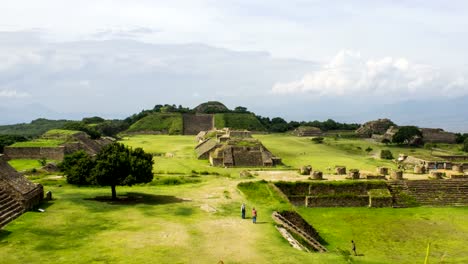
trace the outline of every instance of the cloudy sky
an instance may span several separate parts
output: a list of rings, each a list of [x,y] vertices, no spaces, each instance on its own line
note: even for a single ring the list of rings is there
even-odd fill
[[[388,117],[400,124],[440,127],[455,131],[468,131],[468,1],[332,1],[295,0],[287,1],[224,1],[84,0],[78,1],[50,0],[32,1],[0,1],[0,112],[0,124],[23,122],[39,117],[62,118],[77,118],[92,114],[120,118],[160,103],[180,104],[193,107],[206,100],[220,100],[230,107],[242,105],[264,116],[281,116],[291,120],[332,119],[349,122],[362,122],[373,118]]]

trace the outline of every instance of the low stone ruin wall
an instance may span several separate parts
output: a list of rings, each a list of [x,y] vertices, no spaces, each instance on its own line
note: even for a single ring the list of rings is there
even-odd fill
[[[384,181],[342,181],[338,182],[279,182],[275,183],[275,186],[286,195],[291,203],[296,206],[319,207],[356,207],[369,206],[374,207],[391,206],[392,197],[388,192],[387,186]],[[388,197],[374,197],[374,203],[370,200],[369,191],[378,189],[388,193]]]
[[[341,196],[338,195],[334,196],[307,196],[305,206],[308,207],[364,207],[369,205],[369,196],[365,195],[348,195],[350,196],[345,195]]]
[[[37,159],[44,158],[56,160],[62,160],[65,154],[65,147],[62,146],[58,147],[5,147],[4,152],[8,159]]]

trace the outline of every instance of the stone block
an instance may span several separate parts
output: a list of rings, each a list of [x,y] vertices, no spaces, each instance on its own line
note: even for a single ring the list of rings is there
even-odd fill
[[[311,175],[312,175],[312,179],[315,180],[322,180],[323,178],[323,173],[320,171],[313,171]]]
[[[388,175],[388,168],[386,167],[378,167],[377,169],[377,173],[380,175]]]
[[[431,171],[429,178],[434,179],[442,179],[444,174],[441,172],[435,171]]]
[[[414,173],[417,174],[425,174],[426,170],[425,166],[421,165],[416,165],[414,168]]]
[[[353,169],[355,170],[351,169],[348,174],[348,175],[350,178],[355,180],[360,178],[360,174],[359,170],[355,169]]]
[[[462,173],[464,172],[464,168],[462,164],[453,164],[452,167],[452,171],[453,171],[457,172]]]
[[[392,170],[390,176],[391,179],[394,180],[403,180],[403,171],[399,170]]]
[[[309,165],[305,166],[303,166],[301,167],[299,172],[301,176],[302,175],[311,175],[312,169],[313,168]]]
[[[342,166],[338,166],[336,167],[335,168],[335,173],[338,175],[346,175],[346,167]]]

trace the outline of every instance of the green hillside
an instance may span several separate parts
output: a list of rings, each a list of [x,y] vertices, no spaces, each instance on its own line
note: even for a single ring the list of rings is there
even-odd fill
[[[31,121],[30,123],[26,123],[10,125],[6,125],[0,126],[0,134],[5,135],[19,135],[27,137],[37,137],[48,131],[52,129],[56,129],[61,128],[66,124],[72,122],[67,120],[50,120],[41,118]]]
[[[265,131],[266,129],[260,122],[254,114],[250,113],[220,113],[215,115],[215,127],[220,128],[228,127],[232,129],[246,129],[252,131]]]
[[[139,120],[135,124],[131,125],[127,132],[154,131],[160,131],[171,135],[182,134],[183,128],[183,121],[181,113],[153,113]]]

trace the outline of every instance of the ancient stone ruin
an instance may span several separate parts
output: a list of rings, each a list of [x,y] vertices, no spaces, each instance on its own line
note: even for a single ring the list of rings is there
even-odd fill
[[[196,113],[198,114],[184,114],[183,117],[183,134],[186,135],[196,135],[201,131],[205,131],[214,129],[214,115],[212,114],[202,114]]]
[[[77,132],[69,137],[64,143],[59,146],[55,147],[17,147],[9,146],[4,148],[4,153],[7,159],[38,159],[43,158],[55,160],[62,160],[66,154],[70,154],[79,150],[83,150],[89,154],[94,155],[98,153],[102,147],[113,142],[113,139],[108,137],[104,137],[94,140],[89,137],[85,132]]]
[[[422,138],[424,142],[435,143],[456,143],[456,135],[453,133],[444,131],[443,129],[437,128],[423,128],[419,129],[421,130],[423,136]]]
[[[434,179],[424,180],[406,180],[402,178],[402,171],[391,171],[391,181],[378,180],[368,181],[319,181],[297,182],[276,182],[275,185],[288,199],[294,206],[317,207],[398,207],[427,206],[468,206],[468,177],[464,174],[452,174],[450,179],[442,178],[442,172],[434,172]]]
[[[392,206],[392,197],[384,181],[342,181],[338,182],[322,181],[315,181],[313,182],[277,182],[275,184],[288,198],[291,203],[297,206],[316,207],[361,207],[365,206],[372,207],[388,207]]]
[[[362,137],[370,138],[373,134],[381,135],[385,133],[389,127],[396,125],[389,119],[379,119],[377,120],[371,121],[364,123],[361,127],[356,130],[356,133]]]
[[[419,129],[422,133],[422,138],[418,138],[424,143],[447,143],[452,144],[456,142],[456,135],[453,133],[444,131],[443,129],[437,128],[421,128]],[[383,135],[375,135],[371,136],[377,141],[381,141],[386,140],[391,141],[393,137],[398,131],[398,126],[392,126],[387,129]]]
[[[394,198],[394,202],[393,207],[405,207],[422,205],[429,206],[468,206],[468,179],[462,178],[460,179],[426,180],[412,180],[390,181],[387,184]]]
[[[297,213],[293,211],[286,211],[278,212],[274,211],[272,215],[273,220],[277,223],[277,227],[281,234],[289,241],[292,246],[305,251],[309,251],[308,248],[311,248],[313,251],[322,252],[320,253],[327,252],[327,250],[321,243],[322,239],[316,229],[308,223]],[[290,232],[300,237],[302,241],[298,241],[292,236],[287,234]],[[279,228],[284,228],[284,232],[282,229]],[[303,245],[304,242],[307,245]]]
[[[31,209],[42,201],[43,197],[43,189],[42,185],[32,183],[19,173],[7,163],[5,156],[0,154],[0,228],[16,218],[26,211]]]
[[[292,134],[301,137],[310,137],[321,136],[322,134],[322,132],[320,128],[308,126],[300,126],[293,131]]]
[[[252,138],[250,132],[245,130],[239,131],[225,129],[223,130],[203,132],[196,136],[200,143],[194,148],[198,159],[209,159],[212,166],[233,167],[251,167],[274,166],[281,163],[281,159],[273,155],[267,148],[263,146],[259,140]]]

